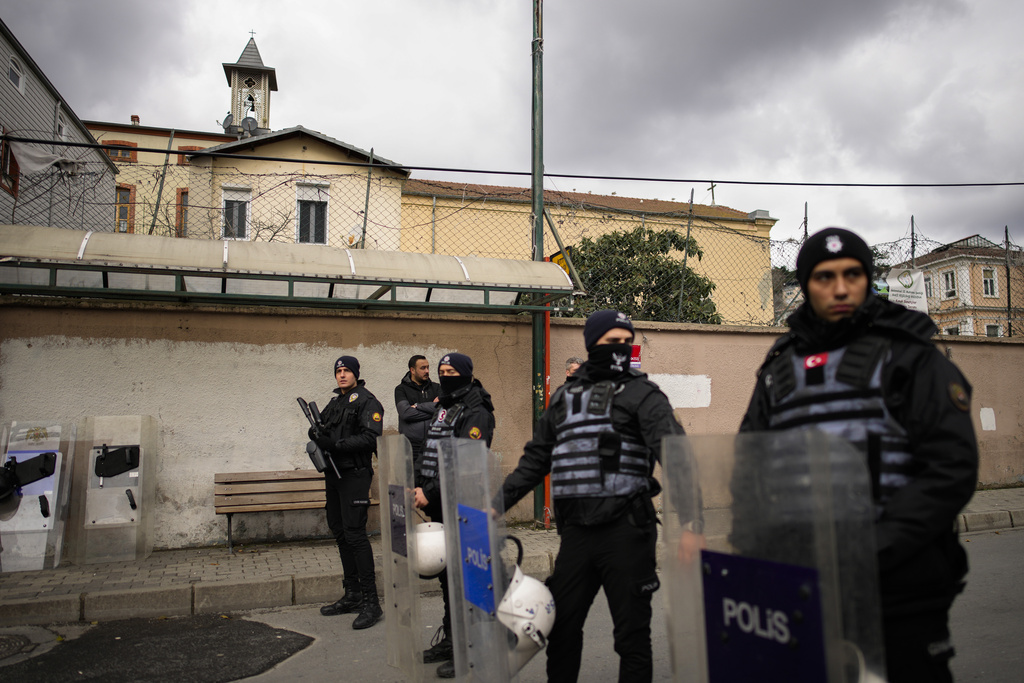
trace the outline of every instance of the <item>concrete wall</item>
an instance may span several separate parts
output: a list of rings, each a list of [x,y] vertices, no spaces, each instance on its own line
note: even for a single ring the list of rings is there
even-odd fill
[[[412,354],[426,354],[433,367],[445,351],[456,350],[473,356],[476,374],[495,399],[497,430],[493,446],[507,471],[513,469],[531,432],[531,325],[528,317],[496,316],[482,317],[204,308],[119,304],[32,304],[8,297],[0,302],[0,425],[16,420],[50,420],[69,425],[88,415],[154,415],[160,427],[155,547],[195,546],[226,542],[225,522],[213,514],[213,477],[216,472],[309,468],[304,450],[306,424],[294,400],[298,395],[324,406],[331,397],[333,360],[342,353],[360,358],[363,378],[385,406],[384,433],[396,433],[393,392]],[[661,384],[677,408],[677,417],[690,434],[731,433],[737,429],[753,386],[754,373],[779,330],[640,323],[643,368]],[[1009,484],[1024,481],[1024,465],[1021,387],[1024,383],[1024,345],[1011,340],[943,340],[942,344],[975,385],[973,412],[982,450],[981,484]],[[289,538],[328,534],[320,511],[236,515],[237,539]],[[580,319],[555,320],[551,332],[552,389],[562,383],[564,359],[572,355],[584,356]],[[511,512],[514,519],[532,516],[531,496]]]

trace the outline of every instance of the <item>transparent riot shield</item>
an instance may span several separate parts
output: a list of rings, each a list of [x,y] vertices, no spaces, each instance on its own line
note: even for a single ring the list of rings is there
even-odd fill
[[[379,480],[381,484],[381,498],[387,503],[381,506],[381,528],[383,547],[384,608],[388,665],[400,668],[407,680],[417,682],[425,680],[425,669],[422,659],[424,633],[421,619],[419,595],[419,578],[416,559],[417,545],[414,541],[419,517],[414,513],[413,492],[415,485],[412,450],[408,439],[400,434],[378,438]]]
[[[68,510],[71,465],[73,460],[76,430],[44,422],[13,422],[2,441],[6,446],[0,463],[18,483],[18,489],[0,502],[0,571],[5,572],[49,569],[60,565]]]
[[[844,440],[814,429],[733,435],[665,438],[662,457],[665,510],[663,578],[667,591],[669,640],[675,681],[709,683],[744,680],[845,683],[885,681],[871,493],[865,457]],[[695,549],[693,532],[702,530],[706,549]]]
[[[495,508],[502,479],[498,459],[481,440],[449,439],[440,443],[442,495],[448,556],[448,573],[456,675],[460,680],[494,683],[506,683],[515,679],[514,658],[516,638],[498,619],[497,610],[511,579],[502,557],[505,542],[504,510]]]

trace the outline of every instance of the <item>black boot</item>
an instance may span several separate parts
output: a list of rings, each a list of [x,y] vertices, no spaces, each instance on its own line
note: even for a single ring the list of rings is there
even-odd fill
[[[321,614],[325,616],[332,616],[361,611],[363,603],[363,596],[357,585],[349,585],[345,584],[345,595],[340,599],[332,604],[326,605],[320,608]]]
[[[364,596],[362,607],[360,612],[353,622],[353,629],[359,630],[371,627],[383,618],[383,613],[376,595],[371,596]]]
[[[431,647],[423,652],[423,663],[436,663],[451,660],[453,657],[453,645],[447,629],[442,626],[438,628],[431,642]]]

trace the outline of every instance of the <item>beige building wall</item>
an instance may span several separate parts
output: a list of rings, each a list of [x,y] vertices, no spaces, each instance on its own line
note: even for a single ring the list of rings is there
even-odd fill
[[[214,473],[311,467],[304,450],[306,423],[294,400],[300,396],[324,406],[331,396],[333,360],[346,353],[361,360],[361,376],[383,404],[385,434],[397,433],[393,394],[411,355],[424,353],[434,367],[444,352],[457,350],[473,357],[476,375],[493,396],[498,425],[493,446],[506,472],[514,468],[531,433],[531,325],[528,316],[429,316],[425,314],[366,314],[277,310],[91,303],[67,306],[55,301],[43,307],[8,298],[0,302],[0,422],[50,420],[70,425],[89,415],[154,415],[160,428],[157,474],[156,547],[198,546],[226,542],[226,522],[213,514]],[[668,393],[681,423],[690,434],[735,433],[747,405],[757,368],[780,329],[639,323],[637,338],[642,347],[642,367]],[[960,365],[974,386],[973,414],[982,452],[981,484],[1004,485],[1024,482],[1024,400],[1018,388],[1024,384],[1024,345],[1014,340],[944,339],[940,345]],[[321,512],[290,512],[237,516],[235,522],[238,539],[297,538],[328,535]],[[563,381],[565,357],[584,354],[581,319],[554,319],[550,330],[552,391]],[[533,499],[530,495],[509,514],[514,521],[532,518]]]
[[[531,207],[528,194],[524,197],[517,195],[504,200],[500,196],[483,199],[473,193],[460,198],[404,194],[402,208],[402,251],[523,259],[532,259]],[[722,208],[723,216],[712,220],[696,217],[690,227],[691,235],[705,255],[703,259],[689,257],[686,264],[697,273],[710,279],[716,286],[712,298],[723,321],[750,324],[771,324],[773,309],[769,232],[775,219],[763,218],[738,220],[740,212]],[[575,246],[584,238],[594,239],[611,232],[627,232],[643,226],[653,230],[674,230],[685,236],[687,229],[687,216],[616,211],[609,209],[581,208],[549,203],[546,207],[566,246]],[[558,249],[546,224],[546,254],[554,253]],[[513,190],[517,188],[497,188],[495,192]],[[681,263],[683,254],[673,254]]]

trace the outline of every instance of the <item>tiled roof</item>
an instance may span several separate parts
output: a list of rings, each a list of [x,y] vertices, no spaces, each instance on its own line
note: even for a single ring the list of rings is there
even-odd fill
[[[688,214],[690,203],[599,194],[544,190],[544,202],[548,205],[568,204],[597,210],[604,209],[630,213],[657,214]],[[410,179],[405,182],[403,194],[419,194],[444,197],[489,198],[510,202],[532,202],[532,193],[529,187],[498,186],[444,181]],[[694,204],[694,216],[732,220],[750,220],[749,214],[729,207],[717,205],[700,205]]]

